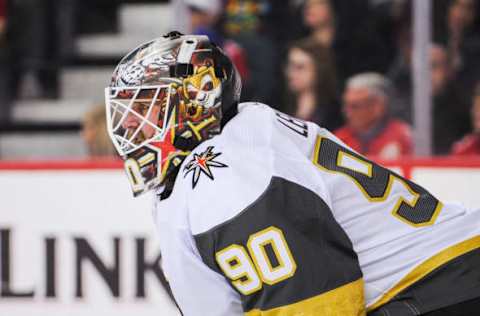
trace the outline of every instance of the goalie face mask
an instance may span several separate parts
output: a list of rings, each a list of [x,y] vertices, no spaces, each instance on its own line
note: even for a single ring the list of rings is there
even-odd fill
[[[177,33],[172,33],[164,37],[144,44],[126,56],[119,64],[114,72],[111,85],[105,89],[105,95],[107,111],[107,127],[109,135],[116,149],[123,159],[126,172],[135,197],[153,188],[166,185],[168,181],[173,182],[180,165],[193,148],[203,141],[212,137],[220,132],[225,87],[232,86],[226,68],[218,66],[218,58],[215,54],[222,53],[204,36],[184,36]]]

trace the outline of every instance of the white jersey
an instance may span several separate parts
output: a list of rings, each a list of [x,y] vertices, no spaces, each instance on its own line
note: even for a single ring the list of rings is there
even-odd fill
[[[480,247],[480,212],[465,210],[462,206],[440,202],[425,189],[366,159],[351,150],[328,131],[312,123],[297,120],[259,103],[244,103],[239,105],[239,113],[226,125],[221,134],[199,145],[185,160],[181,167],[171,197],[156,202],[154,214],[160,236],[164,270],[178,304],[185,315],[252,315],[285,310],[287,316],[303,310],[305,316],[327,311],[324,315],[359,315],[358,310],[377,308],[443,265],[455,258]]]

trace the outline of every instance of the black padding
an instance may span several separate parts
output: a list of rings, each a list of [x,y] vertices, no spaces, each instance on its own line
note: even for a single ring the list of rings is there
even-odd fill
[[[187,77],[194,74],[194,69],[193,64],[187,63],[177,63],[177,64],[170,66],[170,76],[173,77]]]
[[[226,62],[225,57],[225,56],[220,50],[216,44],[212,43],[212,54],[214,62],[214,68],[215,76],[218,78],[222,79],[226,78],[225,71],[226,66],[228,63],[228,59]]]
[[[369,313],[369,316],[379,316],[388,315],[393,316],[422,315],[439,310],[449,310],[449,306],[454,306],[480,297],[480,249],[476,249],[458,257],[438,268],[414,284],[397,295],[389,302],[378,309]],[[480,309],[477,314],[470,314],[466,312],[465,314],[450,314],[453,315],[480,315]],[[450,315],[448,312],[442,313],[439,312],[438,315]],[[417,313],[406,313],[413,310]],[[462,305],[458,305],[457,309],[461,309]]]

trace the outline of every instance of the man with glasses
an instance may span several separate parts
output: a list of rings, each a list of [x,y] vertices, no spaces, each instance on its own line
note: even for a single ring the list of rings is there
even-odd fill
[[[387,79],[380,74],[372,73],[362,73],[352,77],[347,81],[346,88],[343,97],[343,109],[346,120],[346,125],[335,132],[335,135],[357,152],[364,155],[375,156],[384,159],[393,159],[412,154],[413,147],[410,126],[406,123],[394,118],[389,115],[388,109],[390,88]]]

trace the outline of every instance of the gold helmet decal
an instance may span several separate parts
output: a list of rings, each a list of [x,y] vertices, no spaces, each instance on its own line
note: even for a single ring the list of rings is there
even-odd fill
[[[193,148],[203,141],[212,137],[221,131],[222,105],[225,101],[225,87],[229,87],[232,92],[227,100],[230,103],[238,99],[238,82],[230,82],[225,69],[219,66],[222,62],[218,60],[219,50],[204,36],[181,36],[177,35],[152,41],[141,46],[126,56],[117,67],[113,75],[111,84],[105,91],[107,111],[107,122],[109,134],[117,150],[125,161],[125,169],[131,183],[134,195],[138,195],[150,189],[167,184],[174,179],[180,165]],[[236,70],[231,67],[231,73],[236,75]]]

